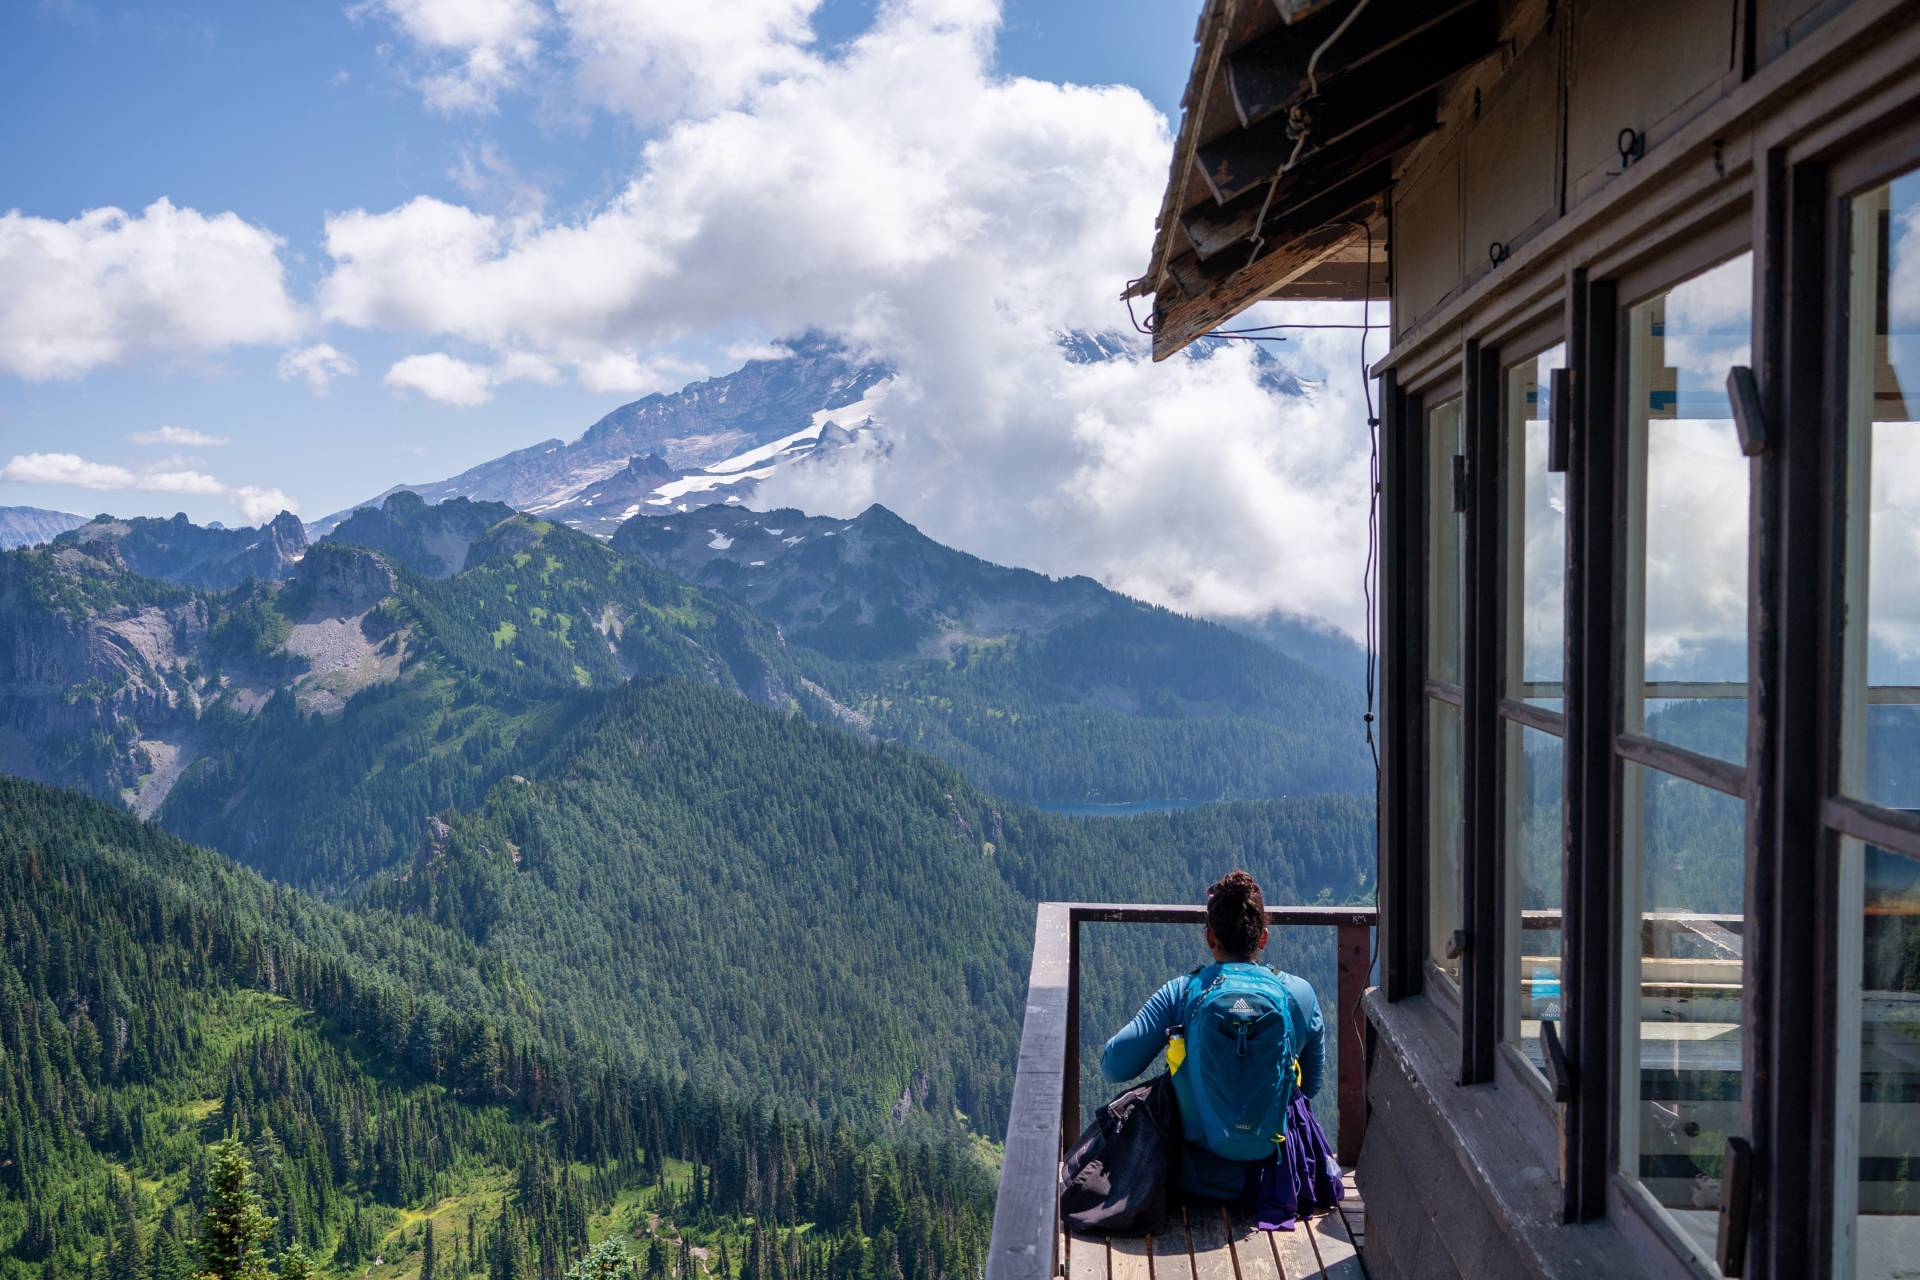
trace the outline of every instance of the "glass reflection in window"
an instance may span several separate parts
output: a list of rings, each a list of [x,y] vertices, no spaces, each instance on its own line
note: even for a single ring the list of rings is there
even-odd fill
[[[1526,1058],[1539,1069],[1543,1062],[1539,1041],[1541,1021],[1558,1021],[1562,1015],[1562,952],[1559,913],[1562,907],[1563,831],[1562,823],[1563,751],[1560,737],[1509,721],[1504,723],[1507,767],[1505,831],[1511,912],[1507,949],[1509,976],[1505,1039],[1518,1044]]]
[[[1672,287],[1630,310],[1628,366],[1628,633],[1626,651],[1626,729],[1735,762],[1744,762],[1746,749],[1749,460],[1741,453],[1725,386],[1730,367],[1749,363],[1751,319],[1751,254],[1745,254]]]
[[[1454,458],[1463,452],[1461,401],[1456,396],[1428,412],[1428,681],[1457,690],[1461,682],[1462,564],[1462,517],[1454,508]],[[1428,718],[1428,854],[1429,950],[1433,962],[1458,981],[1460,962],[1445,955],[1453,935],[1460,926],[1462,716],[1458,707],[1445,699],[1429,696],[1426,703]]]
[[[1455,509],[1454,476],[1455,456],[1463,454],[1461,404],[1457,397],[1434,408],[1428,418],[1429,483],[1428,488],[1428,586],[1429,592],[1428,679],[1456,687],[1461,681],[1460,661],[1462,588],[1461,516]]]
[[[1429,732],[1428,786],[1429,856],[1429,941],[1432,961],[1457,982],[1460,974],[1460,960],[1446,955],[1451,938],[1461,925],[1461,845],[1462,841],[1461,774],[1462,722],[1461,710],[1449,702],[1430,698],[1427,703]]]
[[[1552,371],[1565,366],[1565,345],[1558,345],[1536,357],[1508,367],[1506,399],[1506,440],[1509,512],[1507,558],[1509,582],[1518,588],[1508,593],[1509,651],[1506,696],[1559,710],[1563,705],[1565,542],[1565,474],[1547,471]]]
[[[1641,1182],[1707,1256],[1711,1256],[1725,1139],[1741,1130],[1741,1000],[1743,975],[1744,801],[1652,769],[1627,764],[1622,895],[1623,942],[1621,1170]]]

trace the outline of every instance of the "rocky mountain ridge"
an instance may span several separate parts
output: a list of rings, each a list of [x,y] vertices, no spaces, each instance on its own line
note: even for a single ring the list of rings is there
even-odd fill
[[[283,511],[263,526],[232,528],[194,525],[183,512],[168,519],[149,517],[119,518],[101,515],[54,539],[62,545],[110,546],[132,574],[210,590],[224,590],[248,581],[277,581],[287,577],[306,552],[309,544],[305,527],[292,513]]]
[[[0,551],[42,544],[50,541],[61,533],[86,523],[86,517],[69,513],[27,506],[0,506]]]

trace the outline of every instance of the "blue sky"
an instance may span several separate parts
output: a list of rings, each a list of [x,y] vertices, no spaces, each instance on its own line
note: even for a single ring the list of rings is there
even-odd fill
[[[490,110],[445,111],[428,104],[418,86],[431,60],[380,5],[233,2],[140,5],[22,0],[0,17],[0,110],[16,125],[0,133],[1,206],[59,224],[106,205],[137,213],[159,198],[210,217],[227,211],[282,240],[278,255],[293,304],[308,308],[329,269],[325,219],[348,210],[388,211],[422,195],[488,213],[536,205],[547,224],[591,217],[632,179],[643,147],[674,121],[638,121],[570,94],[561,71],[498,96]],[[157,492],[0,480],[0,503],[235,521],[237,488],[284,491],[310,519],[402,480],[427,480],[548,435],[571,436],[634,392],[591,389],[576,378],[502,383],[486,403],[461,409],[383,386],[381,373],[404,356],[439,349],[478,359],[477,348],[416,327],[309,322],[297,339],[207,344],[193,349],[127,353],[60,376],[33,378],[0,368],[0,456],[59,452],[132,472],[177,468],[216,478],[225,492]],[[992,71],[1053,81],[1132,84],[1164,112],[1174,111],[1187,68],[1196,0],[1010,0],[999,20]],[[690,369],[723,371],[728,342],[773,336],[778,327],[744,313],[677,335],[668,345]],[[830,0],[811,15],[815,51],[828,59],[875,22],[872,0]],[[275,373],[284,352],[325,341],[354,362],[357,375],[332,379],[323,395]],[[127,436],[172,425],[226,441],[218,446],[184,449],[134,444]],[[1143,263],[1151,222],[1134,227]]]

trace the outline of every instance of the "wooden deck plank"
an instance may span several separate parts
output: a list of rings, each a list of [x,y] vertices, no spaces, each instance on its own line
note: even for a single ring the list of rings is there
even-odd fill
[[[1291,1231],[1275,1231],[1268,1234],[1278,1263],[1286,1280],[1303,1280],[1321,1275],[1321,1268],[1306,1224],[1301,1222]]]
[[[1366,1221],[1365,1202],[1358,1188],[1354,1169],[1348,1168],[1342,1172],[1344,1196],[1337,1210],[1347,1230],[1348,1235],[1354,1246],[1364,1257]]]
[[[1331,1280],[1364,1280],[1367,1274],[1358,1249],[1349,1235],[1339,1212],[1334,1211],[1309,1219],[1313,1243],[1319,1258],[1323,1276]]]
[[[1070,1280],[1108,1280],[1108,1255],[1107,1242],[1103,1238],[1080,1235],[1070,1235],[1068,1239],[1069,1252],[1067,1273]]]
[[[1336,1211],[1342,1219],[1348,1235],[1357,1249],[1364,1251],[1366,1228],[1366,1220],[1364,1207],[1349,1207],[1343,1203]]]
[[[1253,1214],[1243,1211],[1236,1211],[1227,1216],[1227,1230],[1239,1280],[1282,1280],[1276,1251],[1268,1233],[1260,1229]]]
[[[1108,1280],[1152,1280],[1151,1240],[1146,1237],[1113,1237],[1108,1240]]]
[[[1166,1230],[1150,1237],[1152,1280],[1195,1280],[1184,1209],[1176,1208],[1170,1211]]]
[[[1234,1263],[1222,1212],[1217,1208],[1192,1207],[1188,1215],[1188,1229],[1191,1245],[1191,1256],[1195,1280],[1237,1280]]]

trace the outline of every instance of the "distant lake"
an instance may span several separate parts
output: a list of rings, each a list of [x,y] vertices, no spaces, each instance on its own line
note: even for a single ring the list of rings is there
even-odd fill
[[[1202,807],[1224,801],[1176,799],[1116,802],[1038,802],[1036,807],[1049,812],[1070,816],[1124,817],[1150,813],[1168,813]]]

